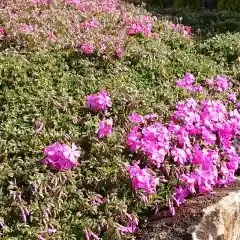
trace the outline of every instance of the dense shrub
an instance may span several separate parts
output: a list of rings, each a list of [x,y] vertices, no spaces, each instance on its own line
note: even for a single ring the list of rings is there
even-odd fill
[[[116,2],[109,8],[109,4],[99,6],[99,1],[90,1],[84,12],[79,11],[79,5],[71,5],[74,1],[63,2],[57,1],[39,1],[37,6],[30,2],[10,1],[1,5],[3,12],[1,20],[4,29],[0,57],[0,101],[0,165],[1,169],[0,180],[0,239],[32,239],[53,237],[55,239],[84,239],[84,235],[92,239],[131,239],[139,218],[145,217],[144,213],[148,208],[155,209],[167,204],[173,193],[173,187],[177,187],[179,183],[177,177],[171,176],[171,181],[159,183],[155,192],[152,187],[150,197],[144,204],[136,191],[142,188],[138,184],[133,190],[128,168],[134,160],[140,160],[143,168],[147,156],[141,153],[128,151],[127,137],[133,126],[128,117],[133,111],[143,115],[154,113],[163,126],[168,123],[169,117],[174,111],[178,102],[193,96],[199,101],[207,99],[218,100],[225,100],[229,111],[236,106],[229,101],[229,93],[239,86],[233,81],[233,88],[225,92],[214,92],[210,89],[195,93],[176,87],[175,80],[182,77],[188,71],[196,76],[196,84],[202,84],[204,79],[226,74],[230,77],[238,77],[237,59],[228,60],[227,52],[231,46],[237,55],[236,34],[229,47],[226,43],[229,36],[199,43],[191,34],[186,34],[184,25],[174,25],[170,22],[155,20],[142,9]],[[104,19],[104,26],[99,29],[91,28],[88,32],[74,31],[70,27],[69,13],[77,14],[81,22],[88,26],[89,20],[95,17],[99,20]],[[110,37],[109,48],[105,54],[101,54],[99,45],[96,52],[91,52],[89,45],[84,55],[76,46],[79,42],[83,43],[100,44],[99,39]],[[163,177],[162,172],[154,168],[145,174],[146,180],[150,176]],[[23,25],[36,25],[40,32],[25,34],[32,28],[19,28]],[[123,21],[120,15],[120,9],[125,9],[127,18]],[[123,43],[122,50],[115,56],[119,41]],[[132,21],[129,25],[121,25],[127,19]],[[123,30],[123,39],[119,40],[119,31]],[[57,39],[51,34],[47,31],[53,32]],[[170,163],[174,168],[178,165]],[[223,54],[221,58],[216,55]]]
[[[217,35],[214,37],[200,44],[199,45],[199,51],[203,54],[207,56],[209,56],[216,61],[220,63],[223,62],[227,64],[230,64],[238,59],[240,55],[240,43],[238,40],[240,36],[239,32],[234,34],[228,33],[227,34],[223,34]]]

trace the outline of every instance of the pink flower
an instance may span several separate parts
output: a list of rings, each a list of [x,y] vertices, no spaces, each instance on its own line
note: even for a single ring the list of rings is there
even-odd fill
[[[6,32],[4,28],[2,27],[0,27],[0,41],[4,41],[6,38]]]
[[[96,207],[104,203],[104,200],[102,196],[101,195],[96,197],[95,197],[93,201],[92,202],[91,206],[94,207]]]
[[[186,163],[187,157],[187,156],[184,150],[179,148],[174,148],[171,153],[173,155],[174,159],[175,162],[179,165],[184,165],[185,161]]]
[[[156,40],[160,39],[159,38],[159,34],[157,33],[153,33],[153,38]]]
[[[80,24],[80,27],[84,29],[85,31],[90,29],[91,28],[97,28],[99,24],[99,23],[98,19],[95,18],[89,21],[87,21],[85,22]]]
[[[184,35],[191,35],[191,27],[187,26],[186,26],[184,31]]]
[[[240,102],[237,102],[236,106],[238,110],[239,108],[240,110]]]
[[[52,41],[56,41],[57,39],[57,38],[52,31],[48,31],[48,33],[47,33],[50,38]]]
[[[136,228],[138,224],[138,218],[129,214],[126,214],[126,219],[127,225],[125,226],[120,225],[118,228],[120,232],[125,233],[134,233],[136,230]]]
[[[200,84],[196,84],[195,86],[189,87],[189,90],[193,92],[200,92],[204,89],[203,88]]]
[[[63,154],[65,158],[70,160],[72,163],[78,165],[77,159],[80,157],[81,153],[81,152],[73,142],[72,147],[71,147],[65,144],[62,145],[63,150]]]
[[[81,44],[80,49],[81,47],[82,52],[86,54],[87,55],[92,55],[94,53],[95,49],[95,45],[90,43],[83,43],[85,44]]]
[[[135,112],[134,112],[128,117],[129,121],[134,122],[140,123],[144,123],[144,117],[140,115]]]
[[[166,24],[166,27],[170,30],[172,30],[176,31],[177,29],[177,25],[176,25],[172,23],[168,23],[170,24]]]
[[[180,186],[176,188],[175,188],[173,192],[172,197],[176,204],[178,206],[184,203],[186,198],[188,197],[189,193],[188,189],[186,187]]]
[[[150,169],[146,168],[142,169],[136,164],[132,165],[134,166],[129,166],[128,169],[132,182],[132,186],[135,191],[139,190],[137,189],[141,189],[147,194],[156,194],[156,188],[159,183],[159,178],[156,178],[152,171]]]
[[[98,125],[98,132],[97,130],[98,136],[99,138],[103,138],[112,134],[112,129],[113,121],[112,119],[108,119],[106,120],[100,121]]]
[[[232,102],[235,103],[237,99],[236,93],[234,92],[230,94],[229,97]]]
[[[51,0],[33,0],[34,4],[36,5],[41,4],[45,5],[50,4]]]
[[[203,127],[202,130],[202,137],[205,143],[205,144],[214,145],[217,139],[216,135],[210,131]]]
[[[215,86],[213,85],[215,84],[214,79],[206,79],[205,82],[206,85],[211,87]]]
[[[75,144],[72,144],[72,148],[71,149],[68,145],[59,143],[60,142],[55,142],[54,144],[47,146],[44,150],[44,154],[47,155],[46,158],[41,161],[43,164],[47,164],[51,166],[52,168],[57,170],[70,169],[75,167],[79,164],[77,160],[80,155],[80,152],[77,148]]]
[[[228,85],[228,81],[227,77],[223,76],[218,76],[220,75],[216,76],[216,78],[215,78],[217,82],[216,81],[217,86],[217,90],[221,92],[225,91],[227,90],[229,86]]]
[[[112,106],[111,98],[107,95],[107,93],[105,89],[102,90],[102,91],[97,94],[92,94],[87,96],[86,99],[86,103],[88,107],[92,109],[92,110],[96,112],[105,111]]]
[[[116,49],[116,55],[119,59],[120,58],[123,56],[123,49],[120,47]]]
[[[144,18],[146,19],[140,20],[130,21],[128,24],[127,29],[127,33],[130,35],[136,35],[138,33],[143,33],[148,39],[151,35],[152,24],[152,20],[150,19]]]
[[[184,77],[185,78],[180,79],[176,81],[176,85],[181,87],[185,87],[186,89],[190,89],[192,88],[192,84],[195,82],[195,78],[191,73],[187,72],[186,73]]]
[[[194,176],[190,174],[183,174],[178,178],[180,179],[184,182],[189,192],[192,194],[196,193],[195,184],[196,184],[196,180],[195,176]]]
[[[30,25],[25,25],[21,27],[22,30],[26,32],[31,32],[35,30],[34,26]]]

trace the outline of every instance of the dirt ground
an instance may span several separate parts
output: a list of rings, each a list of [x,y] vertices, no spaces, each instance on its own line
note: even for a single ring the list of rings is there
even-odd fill
[[[237,181],[235,184],[220,188],[215,189],[212,193],[207,195],[197,196],[193,198],[187,200],[185,204],[181,205],[180,207],[176,207],[176,213],[174,217],[170,217],[169,209],[167,208],[160,210],[158,215],[150,216],[147,222],[143,224],[140,224],[139,228],[136,234],[136,239],[139,240],[191,240],[191,236],[189,233],[189,229],[194,226],[198,224],[201,219],[203,215],[202,210],[207,207],[219,201],[222,197],[226,196],[230,192],[240,190],[240,181]]]

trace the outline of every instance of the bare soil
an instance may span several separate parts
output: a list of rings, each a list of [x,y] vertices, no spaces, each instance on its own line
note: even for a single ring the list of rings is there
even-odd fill
[[[136,239],[139,240],[191,240],[191,230],[195,226],[201,221],[203,214],[203,209],[217,202],[225,196],[231,192],[240,190],[240,181],[235,182],[237,183],[221,188],[216,188],[211,194],[205,195],[200,195],[187,200],[186,203],[176,208],[176,213],[174,217],[171,217],[170,213],[168,208],[161,209],[157,215],[149,217],[147,222],[143,224],[140,224],[136,234]]]

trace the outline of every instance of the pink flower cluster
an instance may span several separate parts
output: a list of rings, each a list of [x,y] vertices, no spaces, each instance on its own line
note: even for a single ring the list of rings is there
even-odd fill
[[[43,159],[40,161],[44,164],[48,164],[54,169],[59,170],[70,169],[75,167],[79,165],[78,160],[80,156],[80,151],[75,144],[72,144],[72,147],[68,146],[69,145],[58,143],[60,142],[56,142],[44,148],[44,153],[47,157]]]
[[[153,20],[149,17],[147,16],[145,16],[143,20],[131,20],[126,22],[127,24],[127,33],[130,35],[136,35],[138,33],[143,33],[148,39],[151,35],[152,28],[152,24]]]
[[[86,105],[91,109],[96,112],[106,111],[106,110],[112,106],[111,98],[107,95],[106,89],[104,89],[97,94],[91,94],[86,97]]]
[[[194,92],[198,92],[202,91],[203,87],[199,84],[192,85],[195,83],[195,78],[191,73],[187,72],[183,78],[176,81],[176,85],[180,87],[182,87],[190,91]]]
[[[108,13],[115,13],[119,5],[119,1],[117,0],[108,0],[94,1],[90,0],[86,1],[78,0],[65,0],[65,2],[74,6],[78,11],[86,13],[101,13],[99,12]]]
[[[134,191],[136,191],[140,189],[147,195],[150,194],[156,194],[156,190],[157,186],[159,183],[159,178],[157,178],[152,170],[148,168],[141,169],[138,164],[139,163],[136,163],[131,166],[128,167],[129,174],[132,181],[132,187]]]
[[[196,79],[195,78],[191,73],[187,72],[183,78],[176,81],[176,85],[180,87],[182,87],[192,92],[199,92],[203,90],[203,88],[200,84],[196,83]],[[222,92],[227,91],[230,87],[229,79],[225,76],[219,76],[219,75],[214,78],[216,79],[206,79],[204,83],[205,83],[205,86],[207,86],[216,91]],[[231,96],[231,98],[234,102],[234,96]]]
[[[32,25],[23,25],[21,28],[21,30],[28,33],[34,31],[35,29],[36,28]]]
[[[219,76],[219,75],[214,78],[216,79],[206,79],[205,81],[205,85],[217,91],[222,92],[226,91],[232,86],[229,83],[229,79],[225,76]]]
[[[100,121],[98,125],[98,136],[100,139],[110,135],[112,134],[112,129],[113,123],[112,119],[108,119],[106,120]]]
[[[0,27],[0,41],[4,41],[6,38],[6,32],[4,28],[2,27]]]
[[[224,104],[220,101],[202,101],[198,104],[193,98],[186,101],[180,102],[176,105],[176,109],[171,117],[167,128],[160,123],[154,121],[151,116],[150,119],[134,113],[128,118],[138,124],[132,128],[128,135],[127,140],[128,145],[131,151],[141,153],[148,158],[148,168],[140,169],[138,165],[134,165],[129,168],[129,172],[134,190],[141,189],[146,193],[155,194],[159,180],[153,173],[149,174],[149,166],[156,165],[159,170],[165,169],[163,163],[174,164],[180,167],[184,172],[179,173],[179,177],[181,184],[175,187],[173,193],[170,203],[170,210],[174,215],[174,203],[178,206],[184,202],[186,197],[196,193],[204,194],[212,191],[213,187],[232,183],[235,179],[235,172],[238,168],[239,158],[232,144],[233,139],[239,134],[240,124],[240,113],[236,109],[232,111],[228,112]],[[183,81],[192,83],[194,78],[190,75]],[[188,166],[192,166],[190,172]]]
[[[91,28],[97,28],[99,24],[99,23],[98,19],[95,18],[89,21],[84,22],[81,24],[80,25],[81,28],[86,31],[90,29]]]
[[[153,164],[160,168],[163,162],[165,157],[169,150],[170,138],[169,132],[168,132],[167,128],[160,123],[151,123],[153,117],[152,115],[148,115],[144,117],[133,112],[129,119],[138,123],[135,127],[134,126],[128,135],[127,139],[127,143],[130,148],[131,152],[144,152],[148,157]]]
[[[192,172],[180,175],[179,178],[183,183],[175,189],[172,197],[176,205],[178,205],[184,202],[186,197],[192,194],[197,193],[205,194],[211,192],[214,186],[224,185],[231,183],[235,180],[234,174],[238,167],[239,158],[231,142],[238,133],[240,125],[240,113],[236,110],[229,112],[227,111],[225,106],[219,101],[202,101],[199,106],[194,99],[189,99],[188,101],[177,104],[175,113],[172,115],[168,130],[173,134],[174,144],[171,153],[174,160],[178,165],[190,164],[198,167],[193,170]]]
[[[174,31],[178,31],[182,33],[184,34],[182,35],[189,36],[191,35],[191,27],[189,26],[185,26],[181,24],[177,24],[169,23],[170,24],[166,24],[167,29],[173,30]]]
[[[56,41],[57,39],[56,35],[51,31],[47,31],[49,32],[47,33],[49,37],[52,41]]]
[[[94,44],[88,43],[84,43],[80,45],[80,48],[83,53],[89,56],[93,54],[96,48]]]

